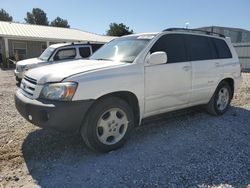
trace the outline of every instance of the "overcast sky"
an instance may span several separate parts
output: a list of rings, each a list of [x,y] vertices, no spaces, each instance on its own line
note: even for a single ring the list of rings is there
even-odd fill
[[[64,1],[60,0],[0,0],[0,7],[6,10],[13,17],[14,21],[23,22],[27,12],[32,10],[32,8],[41,8],[46,12],[50,22],[51,21],[58,16],[68,20],[71,27],[100,34],[105,34],[111,22],[124,23],[136,32],[142,32],[159,31],[171,27],[185,27],[185,23],[189,22],[189,27],[193,28],[212,25],[217,26],[235,27],[250,30],[250,0],[152,0],[128,0],[124,1],[118,0],[91,0],[87,1],[81,0],[70,0]]]

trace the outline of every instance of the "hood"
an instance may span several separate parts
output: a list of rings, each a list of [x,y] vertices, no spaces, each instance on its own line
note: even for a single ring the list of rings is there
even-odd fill
[[[17,63],[18,66],[31,65],[40,63],[45,62],[43,60],[36,58],[29,58],[31,59],[27,59],[19,61]]]
[[[49,65],[37,68],[32,69],[26,72],[25,75],[33,79],[37,80],[38,85],[39,84],[43,84],[47,82],[59,82],[68,77],[81,73],[92,71],[119,66],[126,64],[126,63],[110,61],[90,60],[71,60],[73,61],[69,61],[62,63]]]

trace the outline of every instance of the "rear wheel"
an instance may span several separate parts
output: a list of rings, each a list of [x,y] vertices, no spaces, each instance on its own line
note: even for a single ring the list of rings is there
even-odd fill
[[[124,101],[115,97],[103,99],[97,102],[91,109],[88,114],[81,130],[81,134],[87,146],[92,149],[99,152],[106,152],[117,149],[123,145],[127,139],[130,132],[134,125],[134,119],[132,111],[129,105]]]
[[[227,110],[230,104],[232,97],[232,90],[228,83],[223,81],[223,82],[220,83],[215,92],[209,103],[207,105],[207,110],[210,114],[215,115],[220,115],[224,114]]]

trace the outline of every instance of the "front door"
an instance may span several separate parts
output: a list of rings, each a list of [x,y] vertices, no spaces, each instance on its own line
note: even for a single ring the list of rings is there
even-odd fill
[[[152,53],[158,51],[165,51],[168,57],[168,61],[166,64],[156,65],[147,65],[145,62],[145,117],[175,109],[177,109],[186,106],[189,102],[190,97],[191,93],[192,67],[191,62],[187,61],[187,57],[183,37],[181,34],[168,34],[159,38],[158,40],[151,49],[149,53]]]

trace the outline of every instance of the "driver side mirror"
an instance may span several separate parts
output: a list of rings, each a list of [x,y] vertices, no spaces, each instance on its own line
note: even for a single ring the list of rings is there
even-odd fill
[[[147,63],[150,65],[158,65],[167,63],[167,58],[168,60],[166,52],[162,51],[157,51],[159,52],[155,52],[151,54],[150,54],[147,60]]]

